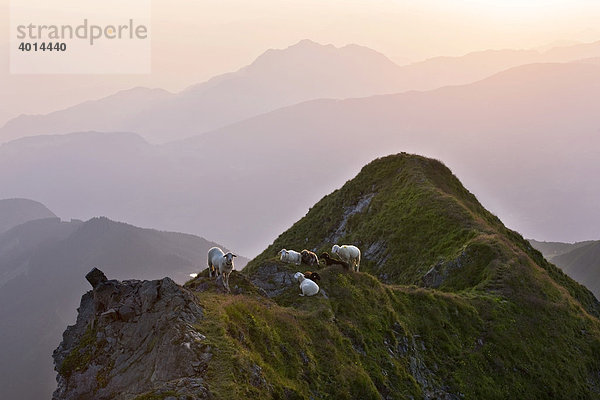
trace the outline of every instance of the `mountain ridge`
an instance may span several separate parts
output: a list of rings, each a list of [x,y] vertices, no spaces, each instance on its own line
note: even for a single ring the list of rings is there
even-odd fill
[[[0,234],[5,232],[23,223],[37,219],[49,218],[56,217],[56,215],[41,203],[36,201],[22,198],[14,198],[10,199],[0,199]]]
[[[319,44],[309,40],[303,40],[284,49],[271,49],[258,56],[254,62],[233,72],[222,74],[202,83],[193,85],[176,94],[159,89],[140,88],[125,90],[99,100],[86,102],[42,116],[21,116],[10,120],[0,130],[0,138],[4,141],[28,135],[65,133],[86,130],[115,131],[135,131],[151,141],[162,143],[207,132],[250,117],[304,101],[320,98],[341,98],[362,97],[385,93],[396,93],[414,90],[430,90],[445,86],[470,83],[514,66],[540,62],[569,62],[599,56],[600,42],[575,45],[542,52],[534,50],[489,50],[471,53],[458,57],[438,57],[400,67],[383,54],[364,46],[352,44],[340,47]],[[134,95],[141,90],[151,93],[157,99]]]
[[[105,400],[119,396],[119,382],[131,382],[126,398],[256,398],[434,399],[509,398],[533,399],[598,396],[600,363],[600,305],[589,291],[546,262],[518,233],[510,230],[483,208],[441,162],[413,155],[401,154],[376,159],[339,189],[326,196],[242,271],[231,274],[232,294],[224,293],[221,283],[202,274],[180,287],[169,285],[172,297],[186,297],[182,303],[170,305],[162,315],[188,320],[172,329],[138,335],[125,334],[149,323],[142,320],[159,321],[151,314],[137,311],[129,318],[114,318],[94,312],[102,302],[103,285],[119,287],[127,300],[129,285],[155,285],[159,283],[106,281],[83,296],[77,324],[68,328],[62,344],[55,353],[55,366],[60,378],[55,400],[95,393]],[[358,273],[343,270],[340,266],[319,268],[321,294],[302,298],[292,274],[303,267],[282,263],[277,256],[278,247],[323,249],[334,243],[334,239],[361,244],[366,260]],[[178,352],[189,348],[154,380],[148,380],[145,366],[151,365],[155,352]],[[442,278],[436,290],[425,279],[413,286],[414,278],[431,274],[419,264],[435,267]],[[384,241],[391,253],[370,251],[371,243]],[[412,242],[399,246],[395,235],[411,232]],[[140,372],[118,372],[138,359]],[[389,285],[379,281],[395,267],[397,274],[388,277]],[[399,265],[392,253],[403,255],[409,262]],[[196,358],[194,362],[176,363],[189,357]],[[120,344],[111,339],[123,333]],[[167,343],[162,337],[179,337]],[[459,252],[457,259],[446,258]],[[437,263],[438,255],[446,262]]]
[[[599,277],[600,271],[600,241],[589,241],[582,245],[574,248],[567,252],[553,257],[552,261],[577,281],[586,286],[594,293],[596,297],[600,297],[600,281]]]
[[[137,225],[202,234],[212,232],[211,237],[245,254],[257,254],[268,241],[295,221],[321,197],[345,181],[371,159],[392,152],[409,151],[443,159],[474,192],[486,207],[502,217],[505,223],[531,237],[549,236],[574,241],[597,236],[597,224],[577,224],[573,221],[587,221],[597,215],[588,199],[597,198],[599,190],[584,177],[600,171],[593,148],[598,144],[596,99],[600,100],[600,70],[594,65],[541,64],[517,68],[479,83],[435,90],[346,100],[313,100],[265,114],[196,137],[159,146],[118,141],[115,134],[106,146],[98,133],[97,140],[37,148],[32,144],[45,138],[31,139],[31,147],[19,147],[17,141],[0,147],[0,185],[7,195],[19,195],[39,199],[56,207],[56,212],[86,219],[98,213]],[[256,212],[249,212],[233,200],[250,191],[255,194]],[[206,149],[227,148],[229,157]],[[289,181],[284,192],[272,183]],[[11,171],[22,171],[23,179],[16,181]],[[53,181],[60,192],[39,183]],[[226,216],[237,223],[224,225],[220,219]],[[205,196],[202,191],[206,186],[214,189],[211,196]],[[50,167],[39,168],[40,160],[46,160]],[[96,185],[86,186],[93,175]],[[219,214],[206,211],[220,209]]]

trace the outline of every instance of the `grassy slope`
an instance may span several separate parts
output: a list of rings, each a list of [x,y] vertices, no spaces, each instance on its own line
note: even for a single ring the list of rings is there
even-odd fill
[[[350,217],[338,242],[356,243],[364,249],[374,246],[375,250],[363,263],[362,273],[352,273],[333,267],[320,270],[325,297],[301,298],[295,284],[271,300],[252,291],[227,297],[208,289],[196,294],[208,317],[197,326],[216,351],[207,373],[207,383],[217,398],[346,399],[455,398],[482,399],[597,398],[600,394],[600,329],[597,299],[547,261],[518,234],[505,228],[497,218],[486,211],[447,169],[437,161],[403,154],[379,159],[365,167],[357,177],[315,205],[305,217],[277,239],[241,273],[232,274],[232,285],[241,285],[268,264],[293,273],[298,267],[283,265],[274,258],[279,248],[329,250],[332,236],[340,226],[345,210],[352,208],[363,197],[375,193],[368,207]],[[424,273],[434,264],[461,259],[460,268],[452,270],[438,290],[417,287]]]
[[[357,244],[363,251],[362,269],[388,283],[403,284],[421,284],[422,278],[433,265],[460,261],[461,266],[445,280],[440,289],[448,291],[496,289],[511,290],[510,281],[518,280],[523,265],[532,270],[544,269],[548,275],[585,306],[588,312],[600,316],[600,307],[591,293],[544,259],[541,254],[517,233],[506,228],[497,217],[488,212],[448,169],[439,161],[404,153],[378,159],[364,167],[358,176],[317,203],[306,216],[277,238],[274,243],[248,264],[245,270],[248,275],[267,260],[272,260],[280,248],[300,250],[306,248],[321,251],[330,251],[334,232],[338,230],[346,212],[354,207],[361,198],[373,198],[367,208],[347,218],[346,227],[336,242]]]

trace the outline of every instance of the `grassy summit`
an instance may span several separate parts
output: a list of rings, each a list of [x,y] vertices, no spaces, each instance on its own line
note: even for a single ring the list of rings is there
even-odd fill
[[[527,274],[542,275],[560,285],[581,302],[589,312],[598,315],[600,311],[598,303],[588,290],[567,277],[558,269],[544,260],[540,253],[517,233],[506,228],[499,219],[485,209],[477,200],[440,161],[403,153],[378,159],[365,166],[360,173],[341,188],[326,196],[309,210],[307,215],[278,237],[273,244],[251,262],[245,270],[249,274],[283,248],[300,250],[304,248],[329,252],[334,243],[353,243],[362,249],[361,271],[369,272],[383,282],[407,285],[432,286],[446,291],[475,290],[531,293],[530,285],[541,285],[541,276],[530,276],[528,283],[523,280]]]
[[[309,212],[247,266],[243,274],[252,279],[269,280],[267,271],[292,272],[300,268],[279,263],[275,257],[279,248],[329,250],[334,243],[354,243],[363,250],[361,273],[355,274],[334,267],[321,270],[321,286],[328,297],[299,298],[296,283],[268,300],[239,295],[222,301],[209,292],[198,293],[199,300],[215,314],[206,322],[220,337],[214,344],[232,356],[220,360],[221,368],[213,371],[216,376],[236,365],[247,373],[231,377],[230,387],[220,384],[214,387],[239,397],[255,395],[277,398],[447,398],[488,399],[591,398],[600,396],[600,343],[599,304],[590,292],[543,259],[520,235],[504,227],[500,220],[487,211],[441,162],[417,156],[402,154],[378,159],[363,168],[359,175],[316,204]],[[239,365],[259,365],[264,384],[252,385],[257,370]]]

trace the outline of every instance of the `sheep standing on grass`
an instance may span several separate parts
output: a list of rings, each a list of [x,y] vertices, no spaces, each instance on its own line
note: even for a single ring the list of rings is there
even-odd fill
[[[321,259],[325,261],[326,266],[337,265],[341,265],[345,270],[349,270],[350,268],[348,263],[344,261],[338,260],[331,257],[330,256],[327,252],[323,252],[320,256]]]
[[[302,263],[312,266],[317,265],[318,267],[319,263],[319,260],[317,256],[314,252],[305,249],[301,251],[301,259]]]
[[[347,262],[351,266],[354,271],[358,272],[360,264],[361,253],[358,247],[351,245],[346,245],[338,246],[337,244],[332,247],[332,253],[338,256],[342,260]]]
[[[208,252],[207,260],[209,272],[209,277],[213,277],[213,271],[215,272],[215,276],[222,275],[223,283],[224,286],[227,291],[230,292],[229,283],[229,276],[234,268],[233,258],[238,256],[230,252],[224,253],[220,248],[216,247],[212,247]]]
[[[310,279],[306,279],[304,275],[300,272],[297,272],[294,276],[300,283],[300,288],[302,292],[299,296],[313,296],[319,292],[319,286],[315,282]]]
[[[292,263],[296,265],[300,265],[302,258],[301,253],[299,253],[293,250],[289,250],[283,249],[279,251],[278,255],[280,255],[280,261],[288,263]]]

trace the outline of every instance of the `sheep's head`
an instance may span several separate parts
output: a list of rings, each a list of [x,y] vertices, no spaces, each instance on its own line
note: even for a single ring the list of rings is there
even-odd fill
[[[279,251],[278,254],[280,257],[281,261],[285,260],[284,259],[288,253],[286,249],[283,249]]]
[[[300,281],[304,280],[304,274],[300,272],[296,272],[294,276],[295,279]]]
[[[330,257],[328,253],[326,252],[324,252],[320,254],[319,258],[325,259],[329,259]]]
[[[224,262],[228,265],[233,265],[233,258],[238,256],[230,252],[227,253],[222,256],[224,257],[226,261]]]
[[[332,252],[333,254],[337,254],[340,248],[340,246],[338,246],[337,244],[332,247]]]

